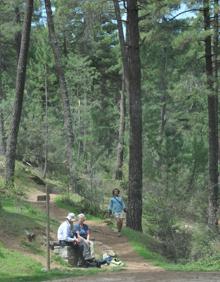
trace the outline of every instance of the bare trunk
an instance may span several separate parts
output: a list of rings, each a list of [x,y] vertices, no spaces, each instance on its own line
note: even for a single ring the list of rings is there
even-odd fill
[[[165,47],[163,50],[161,61],[162,59],[162,67],[160,75],[160,89],[161,95],[160,99],[162,104],[161,109],[161,115],[160,113],[161,119],[160,135],[161,141],[160,139],[160,144],[162,144],[163,140],[165,127],[166,123],[166,114],[167,96],[167,80],[165,76],[167,72],[167,51]]]
[[[6,151],[6,139],[4,123],[4,115],[2,109],[0,109],[0,155],[5,155]],[[4,98],[2,86],[2,81],[0,76],[0,103],[2,102]]]
[[[117,161],[116,166],[115,179],[122,179],[123,174],[122,172],[124,152],[124,143],[125,121],[125,110],[126,98],[126,94],[128,91],[128,71],[127,54],[127,50],[125,37],[124,35],[122,21],[120,9],[119,2],[118,0],[113,0],[117,22],[118,31],[120,47],[121,51],[123,68],[122,77],[122,85],[120,101],[120,113],[119,132],[119,136],[117,150]]]
[[[63,35],[63,48],[64,56],[67,57],[68,56],[68,52],[67,43],[66,34],[64,30]]]
[[[66,136],[66,153],[68,166],[70,177],[70,184],[72,188],[76,190],[75,183],[75,173],[73,155],[74,136],[73,131],[72,121],[70,108],[69,95],[66,83],[62,61],[62,56],[60,48],[57,39],[54,26],[53,20],[50,0],[45,0],[45,4],[47,16],[48,29],[49,33],[49,38],[52,49],[54,54],[56,71],[58,76],[61,96],[62,97],[64,116],[64,128]]]
[[[129,71],[128,76],[129,80],[128,84],[129,100],[130,128],[129,153],[129,180],[128,203],[127,226],[135,230],[142,231],[142,118],[141,95],[141,69],[139,51],[139,36],[138,15],[138,11],[137,0],[127,0],[128,22],[128,57]]]
[[[125,82],[123,77],[122,82],[122,87],[120,101],[120,117],[119,132],[119,136],[117,150],[117,161],[116,166],[115,179],[119,179],[118,180],[122,179],[123,175],[122,169],[123,165],[124,146],[124,141],[125,123],[125,96],[126,92],[125,87]]]
[[[27,60],[29,46],[31,26],[31,22],[33,10],[33,0],[27,0],[26,5],[27,6],[22,33],[21,44],[18,63],[17,69],[16,86],[16,95],[13,109],[11,125],[7,143],[6,162],[6,184],[8,185],[13,184],[14,180],[15,161],[16,157],[16,153],[17,139],[19,128],[22,109],[24,89],[25,85]]]
[[[218,200],[218,98],[214,90],[214,77],[213,73],[212,50],[212,46],[211,48],[212,42],[211,35],[208,35],[205,39],[205,54],[206,66],[207,86],[209,91],[208,100],[208,118],[209,140],[209,151],[208,155],[209,165],[209,188],[208,186],[209,195],[208,216],[208,224],[212,229],[216,229],[218,222],[217,218]],[[204,26],[205,30],[210,30],[210,0],[204,0]]]
[[[14,41],[15,39],[15,44],[17,59],[17,63],[19,59],[20,48],[21,44],[21,31],[17,31],[15,34]],[[20,14],[19,7],[15,7],[15,23],[18,25],[22,24],[21,23]]]
[[[6,145],[5,136],[4,121],[4,116],[2,112],[2,110],[0,110],[0,155],[3,155],[4,156],[6,152]]]

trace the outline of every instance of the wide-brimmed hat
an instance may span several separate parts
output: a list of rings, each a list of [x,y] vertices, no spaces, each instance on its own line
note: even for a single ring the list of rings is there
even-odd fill
[[[66,216],[66,220],[67,219],[70,221],[75,221],[76,220],[75,215],[74,213],[70,213]]]

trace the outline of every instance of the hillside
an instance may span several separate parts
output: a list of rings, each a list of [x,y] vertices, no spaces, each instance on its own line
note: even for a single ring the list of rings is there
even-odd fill
[[[45,202],[41,202],[37,201],[38,196],[44,194],[44,186],[36,183],[36,179],[40,179],[35,170],[30,168],[23,164],[17,163],[15,186],[17,190],[12,192],[19,195],[12,197],[4,197],[2,200],[2,206],[0,220],[0,224],[2,227],[0,231],[0,254],[2,255],[4,263],[0,267],[0,271],[5,280],[9,279],[16,279],[21,276],[22,281],[28,281],[27,275],[32,275],[39,279],[45,277],[45,273],[42,271],[45,267],[46,263],[46,207]],[[114,231],[108,227],[104,221],[99,219],[87,221],[93,231],[92,236],[95,241],[96,252],[99,257],[105,250],[113,249],[125,264],[125,269],[131,271],[143,271],[160,270],[147,263],[139,256],[134,252],[125,237],[118,238]],[[51,240],[56,239],[56,232],[59,225],[69,211],[77,213],[77,209],[67,205],[65,209],[57,206],[56,201],[58,195],[59,187],[50,181],[51,192],[50,199],[51,235]],[[56,276],[69,275],[65,273],[71,269],[62,262],[52,252],[51,257],[51,264],[52,274]],[[35,240],[29,242],[26,234],[27,232],[36,234]],[[74,270],[75,275],[81,275],[86,272],[97,271],[98,270]],[[14,264],[16,260],[16,270],[14,270]],[[110,267],[101,269],[110,270]],[[76,195],[76,200],[80,197]],[[2,160],[1,165],[4,165]]]

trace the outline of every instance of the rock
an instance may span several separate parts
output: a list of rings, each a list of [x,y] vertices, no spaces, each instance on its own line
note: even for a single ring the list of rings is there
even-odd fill
[[[54,253],[61,257],[64,261],[68,262],[71,266],[77,266],[79,259],[80,256],[79,251],[77,248],[75,249],[69,246],[63,246],[65,247],[58,246],[54,246]]]

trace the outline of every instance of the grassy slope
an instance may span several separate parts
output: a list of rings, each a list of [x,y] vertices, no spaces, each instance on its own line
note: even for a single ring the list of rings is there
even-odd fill
[[[183,264],[177,264],[171,263],[161,256],[160,255],[149,250],[149,244],[147,236],[129,229],[125,228],[122,233],[128,238],[134,249],[141,256],[152,263],[153,265],[158,266],[166,270],[173,271],[220,271],[220,257],[212,257],[197,261],[189,263]],[[149,238],[150,242],[151,238]]]
[[[75,270],[65,267],[61,264],[58,270],[54,270],[49,273],[45,273],[44,268],[46,257],[44,243],[44,239],[46,221],[46,217],[44,213],[38,209],[34,208],[29,204],[22,200],[6,200],[2,200],[3,208],[0,212],[0,281],[40,281],[51,278],[58,277],[74,276],[95,273],[100,270],[95,269],[83,270]],[[155,265],[157,265],[167,270],[190,271],[219,271],[220,267],[219,258],[211,258],[206,260],[184,265],[180,264],[171,264],[162,257],[150,251],[148,247],[147,236],[137,233],[125,228],[124,233],[128,238],[136,251],[147,260],[151,261]],[[30,179],[30,174],[37,174],[20,163],[17,162],[15,184],[16,182],[16,189],[25,192],[35,191],[42,188]],[[28,243],[24,233],[25,228],[37,234],[37,240],[33,243]],[[52,231],[56,232],[58,226],[58,222],[52,220],[51,225]],[[58,196],[57,203],[60,207],[69,208],[67,204],[63,205],[61,198]],[[60,183],[57,183],[50,182],[54,185],[63,187]],[[53,258],[58,265],[60,261]],[[0,175],[0,186],[3,181]],[[0,170],[2,163],[0,159]],[[35,261],[35,256],[39,258]]]
[[[52,262],[56,262],[59,268],[48,273],[45,272],[46,257],[45,242],[45,235],[46,217],[45,213],[38,209],[33,207],[31,204],[20,198],[14,199],[6,198],[1,196],[2,209],[0,209],[0,281],[4,282],[9,281],[41,281],[47,279],[58,277],[76,276],[95,273],[101,270],[93,269],[88,269],[84,270],[76,269],[72,269],[60,262],[58,258],[52,256]],[[43,187],[38,185],[30,179],[30,175],[37,175],[37,172],[30,169],[18,162],[16,166],[15,189],[11,193],[18,192],[30,193],[31,191],[42,190]],[[28,230],[36,234],[36,241],[29,243],[25,235],[25,230]],[[59,224],[56,220],[51,220],[51,229],[53,233],[55,233]],[[0,189],[3,189],[4,177],[0,175]],[[0,173],[3,174],[3,161],[1,158],[0,163]],[[54,182],[50,181],[53,186]],[[59,185],[56,181],[56,186]]]

